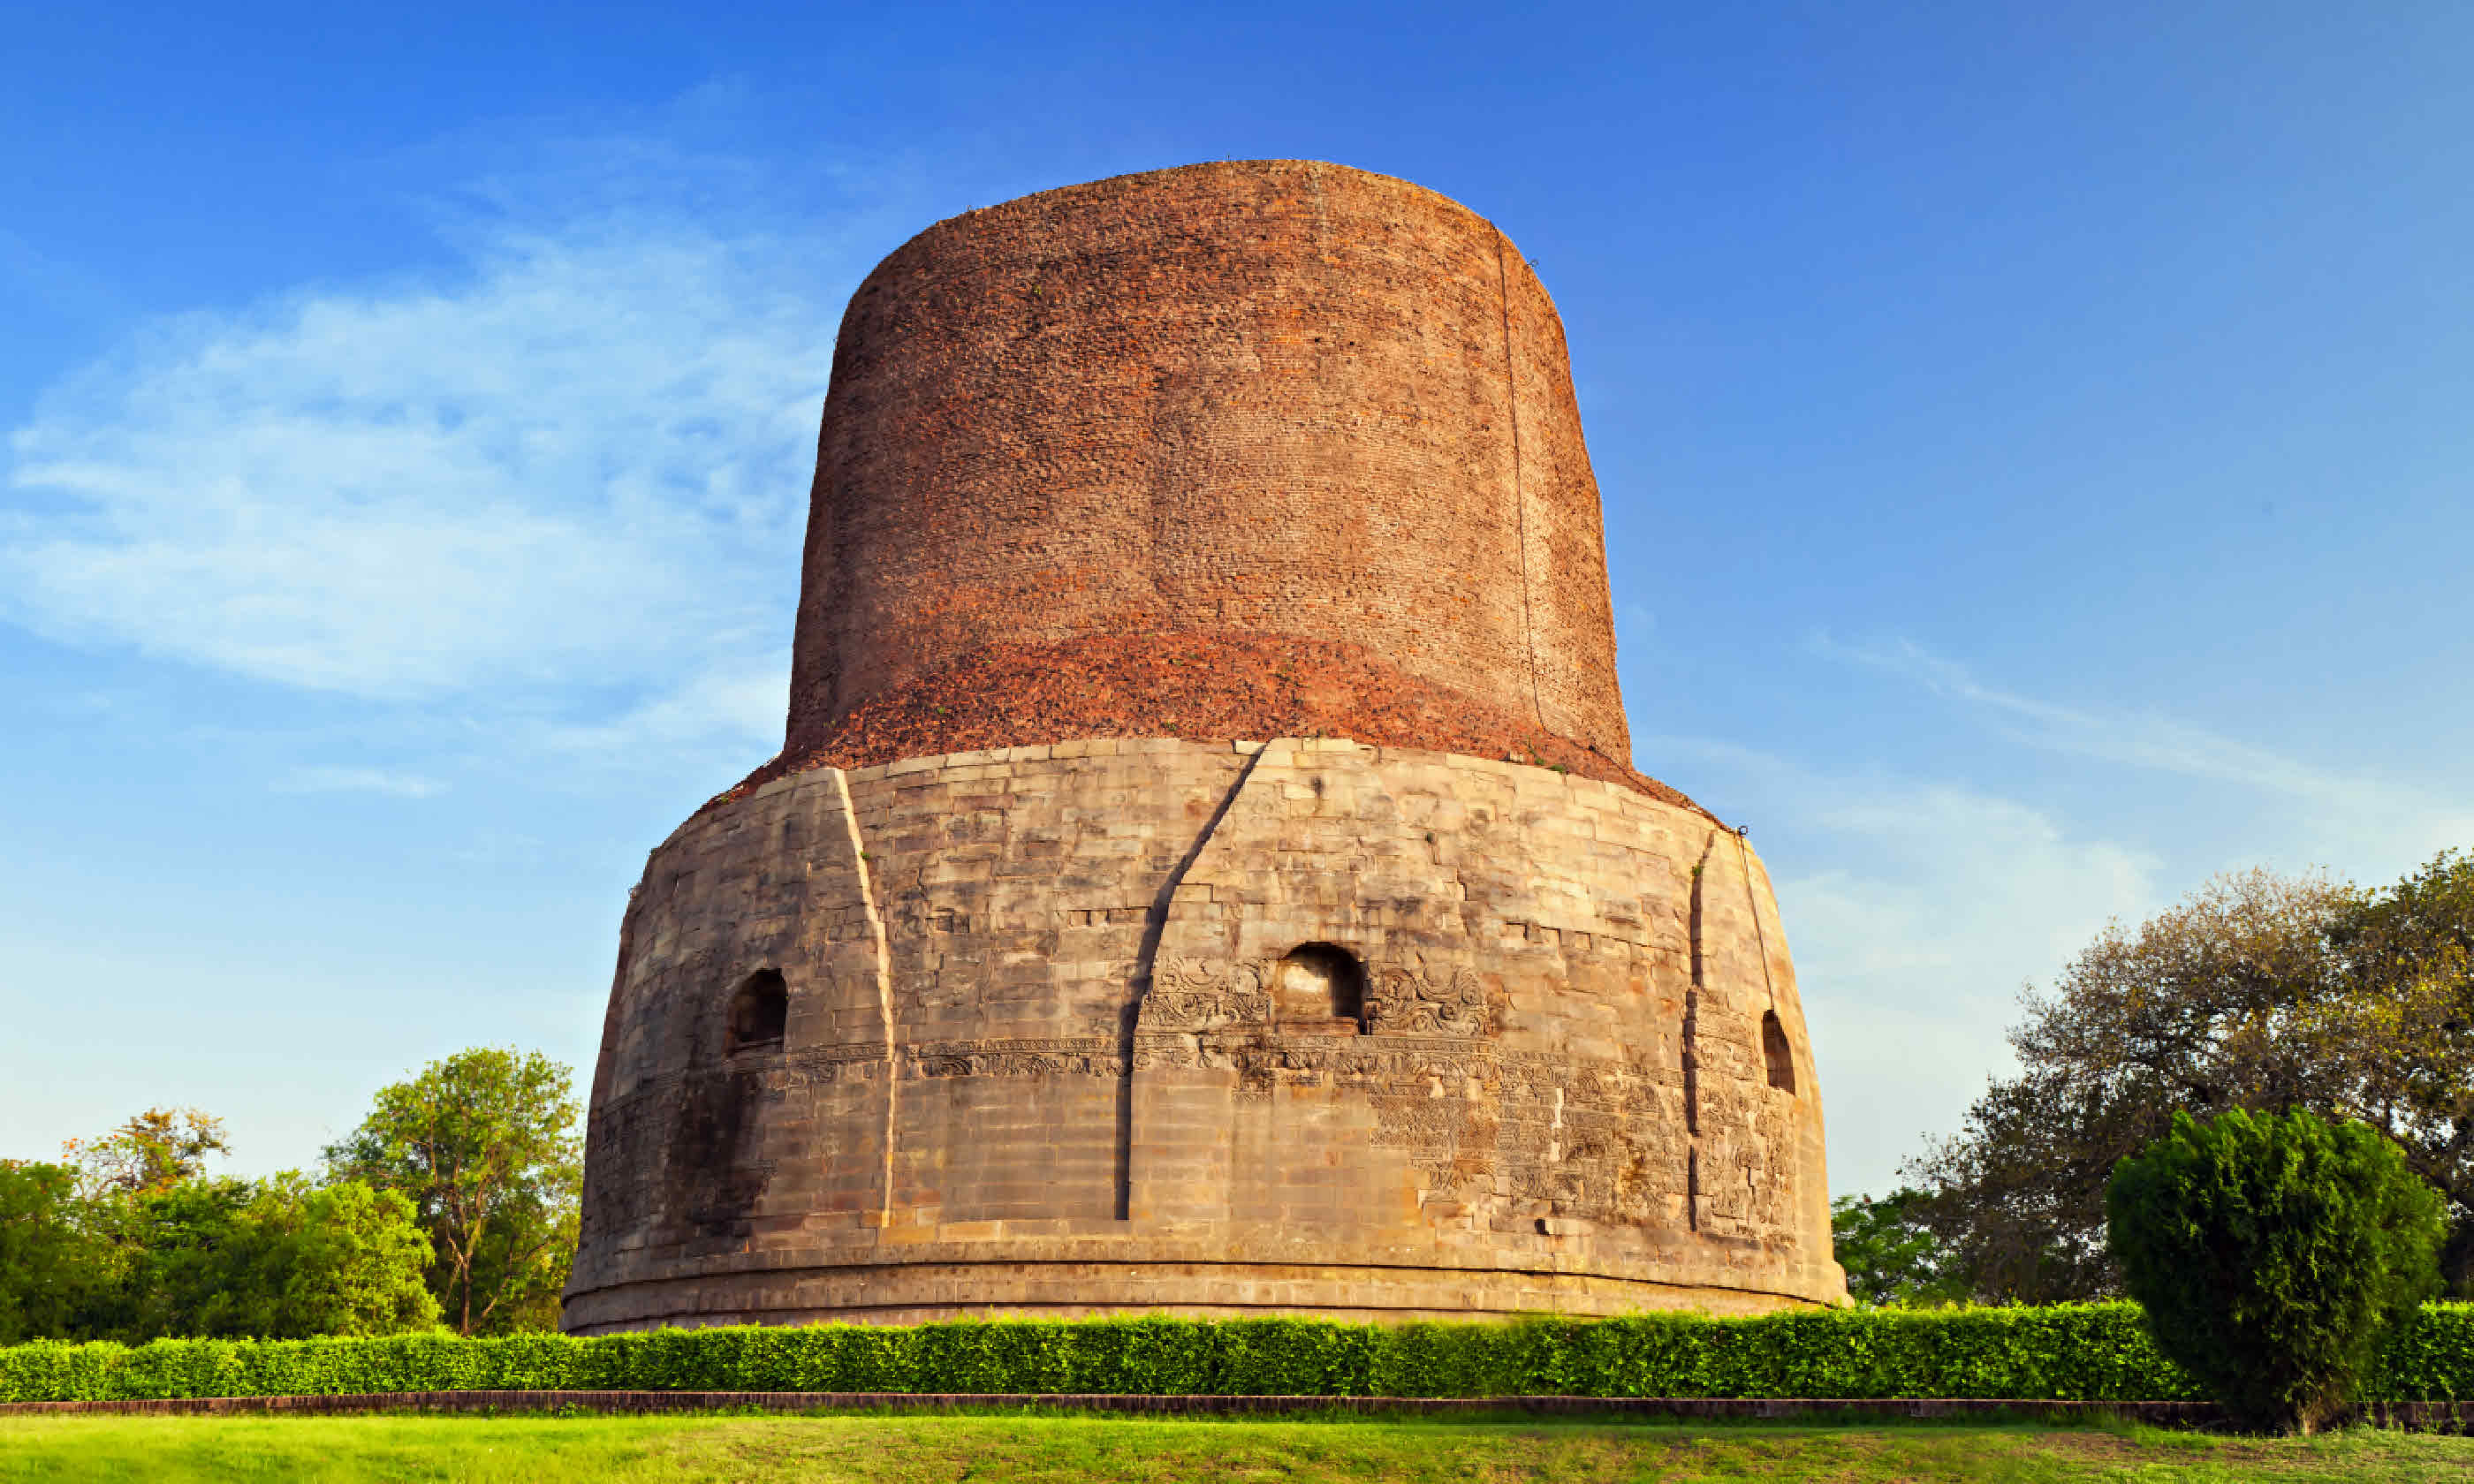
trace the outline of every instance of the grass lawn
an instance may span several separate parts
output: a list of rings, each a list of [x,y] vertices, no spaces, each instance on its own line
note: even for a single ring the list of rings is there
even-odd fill
[[[1002,1481],[1392,1480],[1478,1481],[1550,1480],[2005,1481],[2463,1480],[2474,1476],[2474,1439],[2357,1430],[2311,1440],[2237,1440],[2128,1426],[2078,1429],[1983,1424],[1726,1424],[1312,1421],[1143,1421],[1067,1416],[601,1418],[597,1417],[119,1418],[0,1417],[0,1480],[508,1480],[530,1484],[591,1480]]]

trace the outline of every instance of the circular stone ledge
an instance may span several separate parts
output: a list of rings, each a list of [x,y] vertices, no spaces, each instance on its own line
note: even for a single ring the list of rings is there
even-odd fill
[[[1192,1318],[1250,1318],[1273,1314],[1359,1322],[1510,1320],[1548,1312],[1591,1317],[1680,1309],[1733,1316],[1828,1306],[1794,1295],[1560,1274],[1447,1269],[1337,1268],[1268,1263],[1063,1263],[993,1261],[779,1270],[650,1283],[598,1291],[584,1304],[570,1304],[565,1328],[579,1335],[663,1327],[829,1323],[910,1325],[963,1318],[1078,1318],[1168,1314]]]

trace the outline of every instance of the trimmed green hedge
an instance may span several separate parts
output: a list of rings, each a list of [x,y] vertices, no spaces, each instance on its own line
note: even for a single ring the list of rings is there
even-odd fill
[[[36,1342],[0,1350],[0,1401],[487,1389],[683,1389],[876,1392],[1490,1396],[1538,1394],[1594,1396],[2168,1400],[2196,1397],[2196,1388],[2151,1347],[2135,1305],[2116,1305],[1794,1312],[1742,1320],[1667,1313],[1597,1320],[1540,1318],[1515,1324],[1354,1325],[1294,1319],[1195,1321],[1160,1317],[1066,1322],[959,1322],[896,1328],[838,1325],[673,1329],[579,1339],[548,1334],[469,1340],[443,1335],[295,1341],[162,1340],[133,1349],[112,1343]],[[2386,1349],[2365,1400],[2474,1400],[2474,1304],[2433,1304]]]

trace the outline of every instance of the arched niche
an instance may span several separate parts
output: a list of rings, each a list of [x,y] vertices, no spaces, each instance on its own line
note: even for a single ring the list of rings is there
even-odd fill
[[[1279,961],[1273,984],[1273,1019],[1276,1024],[1322,1029],[1363,1028],[1366,973],[1359,960],[1346,948],[1326,943],[1310,943],[1295,948]]]
[[[728,1012],[726,1049],[730,1054],[760,1050],[778,1050],[784,1043],[787,1026],[788,995],[786,980],[778,969],[764,969],[750,975],[733,993]]]
[[[1776,1011],[1765,1011],[1762,1019],[1762,1045],[1768,1085],[1792,1095],[1797,1091],[1792,1048]]]

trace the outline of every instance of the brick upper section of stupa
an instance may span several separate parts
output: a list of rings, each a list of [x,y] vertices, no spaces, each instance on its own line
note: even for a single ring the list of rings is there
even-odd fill
[[[1204,164],[1045,192],[938,223],[885,258],[852,299],[837,342],[813,493],[785,752],[756,776],[1093,736],[1246,737],[1322,735],[1540,763],[1680,800],[1633,771],[1617,682],[1600,516],[1556,310],[1519,251],[1483,217],[1413,183],[1325,163],[1261,161]]]

